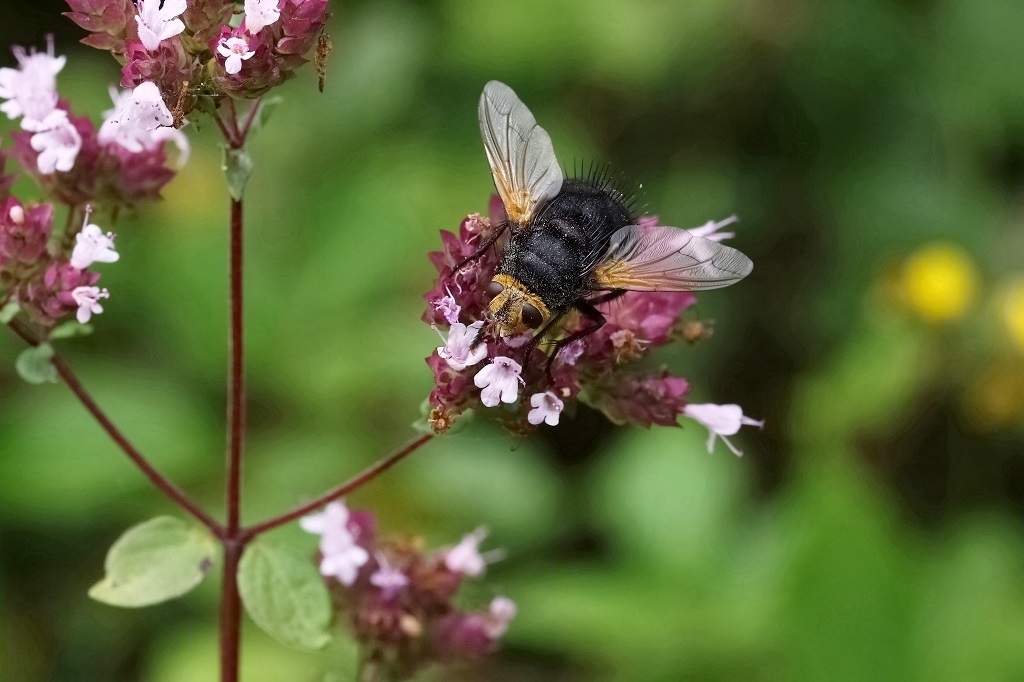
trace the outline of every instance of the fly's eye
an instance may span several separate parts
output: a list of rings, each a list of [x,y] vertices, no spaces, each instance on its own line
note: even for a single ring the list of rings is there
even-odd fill
[[[527,326],[533,329],[537,329],[543,322],[543,318],[537,308],[528,303],[523,305],[522,310],[522,320]]]
[[[486,288],[486,292],[491,299],[501,294],[504,288],[501,284],[495,281],[493,281],[488,284]]]

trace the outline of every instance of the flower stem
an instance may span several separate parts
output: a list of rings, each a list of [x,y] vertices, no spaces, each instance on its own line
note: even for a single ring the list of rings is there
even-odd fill
[[[58,374],[82,404],[120,448],[151,482],[158,489],[179,506],[198,520],[219,538],[224,537],[224,528],[182,490],[164,476],[141,452],[137,450],[100,407],[85,388],[71,369],[59,356],[55,355],[50,359]],[[29,345],[38,346],[40,341],[25,325],[17,320],[9,322],[9,327]]]
[[[232,200],[230,211],[230,326],[229,339],[230,351],[228,389],[228,435],[226,504],[227,508],[227,531],[229,539],[237,536],[240,525],[242,455],[244,444],[245,412],[245,384],[243,330],[243,209],[241,200]]]
[[[224,561],[221,590],[221,599],[219,629],[221,682],[239,682],[240,668],[241,602],[237,584],[237,577],[239,562],[246,542],[231,537],[223,539]]]
[[[241,532],[241,537],[247,541],[258,535],[290,522],[317,509],[322,506],[351,492],[365,485],[431,440],[434,434],[425,434],[417,437],[340,485],[322,494],[310,502],[245,529]]]

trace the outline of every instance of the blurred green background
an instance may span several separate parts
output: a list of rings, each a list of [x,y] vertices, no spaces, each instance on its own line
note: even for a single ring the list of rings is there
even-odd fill
[[[438,339],[418,318],[435,274],[424,256],[468,212],[485,211],[491,186],[476,125],[476,98],[489,78],[509,82],[551,134],[561,160],[604,160],[643,186],[646,204],[668,224],[690,227],[737,212],[742,219],[735,244],[757,264],[747,282],[702,296],[694,316],[716,323],[712,340],[665,350],[660,357],[692,379],[694,402],[736,402],[767,425],[737,437],[746,457],[704,450],[706,434],[695,422],[678,429],[613,428],[587,410],[523,443],[483,427],[444,437],[348,501],[378,513],[384,533],[422,535],[432,546],[450,543],[481,523],[508,555],[467,598],[480,604],[500,592],[521,606],[501,654],[481,667],[432,673],[433,680],[1024,680],[1024,245],[1024,5],[1017,0],[622,0],[510,2],[379,0],[335,4],[327,89],[320,95],[311,69],[278,90],[286,100],[250,147],[257,164],[248,193],[247,296],[250,408],[244,518],[257,521],[343,479],[409,436],[431,378],[423,361]],[[173,513],[61,385],[29,387],[12,370],[21,342],[11,334],[0,337],[0,671],[5,680],[214,681],[216,580],[175,602],[140,611],[115,610],[86,598],[109,545],[125,527],[156,514]],[[101,269],[112,296],[92,335],[58,347],[122,428],[161,468],[211,507],[221,512],[226,312],[226,194],[210,122],[197,119],[190,129],[194,158],[166,190],[166,201],[117,220],[121,263]],[[99,119],[119,70],[106,54],[77,45],[79,30],[57,14],[62,3],[19,0],[0,9],[0,62],[11,65],[10,44],[40,44],[50,31],[69,60],[58,86],[77,111]],[[245,681],[351,680],[351,651],[342,641],[319,656],[290,651],[246,624],[243,673]],[[316,539],[290,527],[279,532],[313,550]]]

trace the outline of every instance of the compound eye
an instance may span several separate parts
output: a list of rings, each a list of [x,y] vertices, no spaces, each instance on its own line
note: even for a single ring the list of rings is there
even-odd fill
[[[529,303],[523,305],[522,310],[522,320],[527,326],[533,329],[537,329],[542,324],[543,320],[542,316],[538,309]]]
[[[504,289],[503,285],[495,281],[491,281],[486,288],[486,292],[491,299],[492,299],[502,293]]]

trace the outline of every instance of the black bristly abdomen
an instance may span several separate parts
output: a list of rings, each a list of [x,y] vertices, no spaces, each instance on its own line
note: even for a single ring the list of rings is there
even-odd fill
[[[628,199],[601,178],[566,179],[559,194],[548,203],[530,226],[513,234],[504,252],[498,273],[512,276],[545,303],[551,311],[565,311],[591,291],[590,274],[608,246],[611,235],[620,228],[635,223],[628,206]]]

